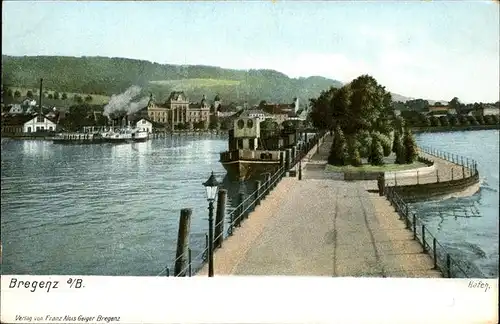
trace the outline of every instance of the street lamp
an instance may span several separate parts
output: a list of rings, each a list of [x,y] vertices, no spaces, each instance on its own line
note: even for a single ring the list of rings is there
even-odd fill
[[[207,198],[209,205],[208,209],[209,211],[209,218],[208,251],[208,276],[213,278],[213,271],[214,273],[213,266],[213,211],[214,207],[213,204],[217,195],[218,189],[219,184],[212,171],[211,175],[207,181],[203,184],[205,187]]]

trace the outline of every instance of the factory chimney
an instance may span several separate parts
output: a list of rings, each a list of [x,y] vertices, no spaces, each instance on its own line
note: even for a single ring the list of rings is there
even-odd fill
[[[42,88],[43,78],[41,78],[40,81],[39,98],[39,103],[40,117],[43,116],[42,105]]]

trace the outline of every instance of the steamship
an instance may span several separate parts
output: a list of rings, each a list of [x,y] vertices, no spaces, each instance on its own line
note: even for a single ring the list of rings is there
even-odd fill
[[[114,120],[113,122],[113,126],[97,131],[87,132],[65,133],[57,134],[52,143],[61,144],[88,144],[111,143],[121,143],[144,142],[149,139],[149,135],[147,131],[135,127],[131,127],[129,122],[125,117],[123,125],[127,125],[120,128],[114,128]]]
[[[259,118],[251,117],[243,114],[234,121],[233,129],[229,130],[228,151],[221,152],[219,161],[227,171],[229,179],[234,180],[245,180],[258,178],[264,173],[274,173],[279,169],[282,157],[284,154],[283,150],[296,144],[297,142],[297,134],[295,131],[291,132],[280,132],[278,127],[267,127],[275,122],[266,120],[262,122]]]

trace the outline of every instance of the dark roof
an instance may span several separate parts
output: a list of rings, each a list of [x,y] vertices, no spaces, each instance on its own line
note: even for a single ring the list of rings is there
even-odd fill
[[[168,101],[175,100],[175,101],[179,99],[178,98],[181,94],[186,100],[186,97],[183,91],[173,91],[172,93],[171,91],[170,97],[169,95]]]
[[[2,118],[2,125],[15,126],[19,126],[23,125],[27,122],[35,117],[34,115],[8,115]]]
[[[208,108],[210,107],[203,102],[199,103],[200,102],[194,102],[196,103],[191,103],[189,104],[189,108],[199,109],[202,108]]]

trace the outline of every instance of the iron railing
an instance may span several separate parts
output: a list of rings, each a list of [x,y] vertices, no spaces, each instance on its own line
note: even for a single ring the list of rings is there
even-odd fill
[[[279,169],[272,174],[268,173],[267,178],[263,183],[239,203],[227,216],[228,220],[227,237],[233,235],[236,228],[241,227],[242,223],[263,199],[266,198],[285,176],[288,171],[294,167],[298,162],[302,160],[313,147],[318,144],[325,133],[324,131],[320,131],[306,142],[300,145],[295,153],[290,159],[290,168],[287,169],[286,163],[281,164]],[[186,252],[176,258],[173,262],[173,267],[166,266],[157,276],[163,275],[168,276],[172,275],[170,269],[175,267],[176,262],[182,258],[186,260],[185,265],[182,269],[173,275],[177,277],[188,276],[192,276],[197,271],[201,269],[208,259],[208,244],[209,246],[208,232],[205,235],[205,248],[193,258],[191,248],[188,248]],[[221,246],[216,246],[221,236],[224,238],[224,231],[220,231],[222,232],[213,239],[214,252]],[[193,272],[193,266],[195,260],[202,264]],[[223,219],[219,223],[215,224],[214,228],[225,224]]]
[[[451,255],[429,230],[418,216],[410,210],[409,204],[405,202],[397,192],[396,186],[385,186],[385,195],[391,204],[396,210],[400,217],[405,223],[406,228],[413,232],[413,239],[418,241],[422,246],[424,253],[429,253],[433,260],[435,269],[440,270],[445,277],[452,278],[470,278],[470,276]]]

